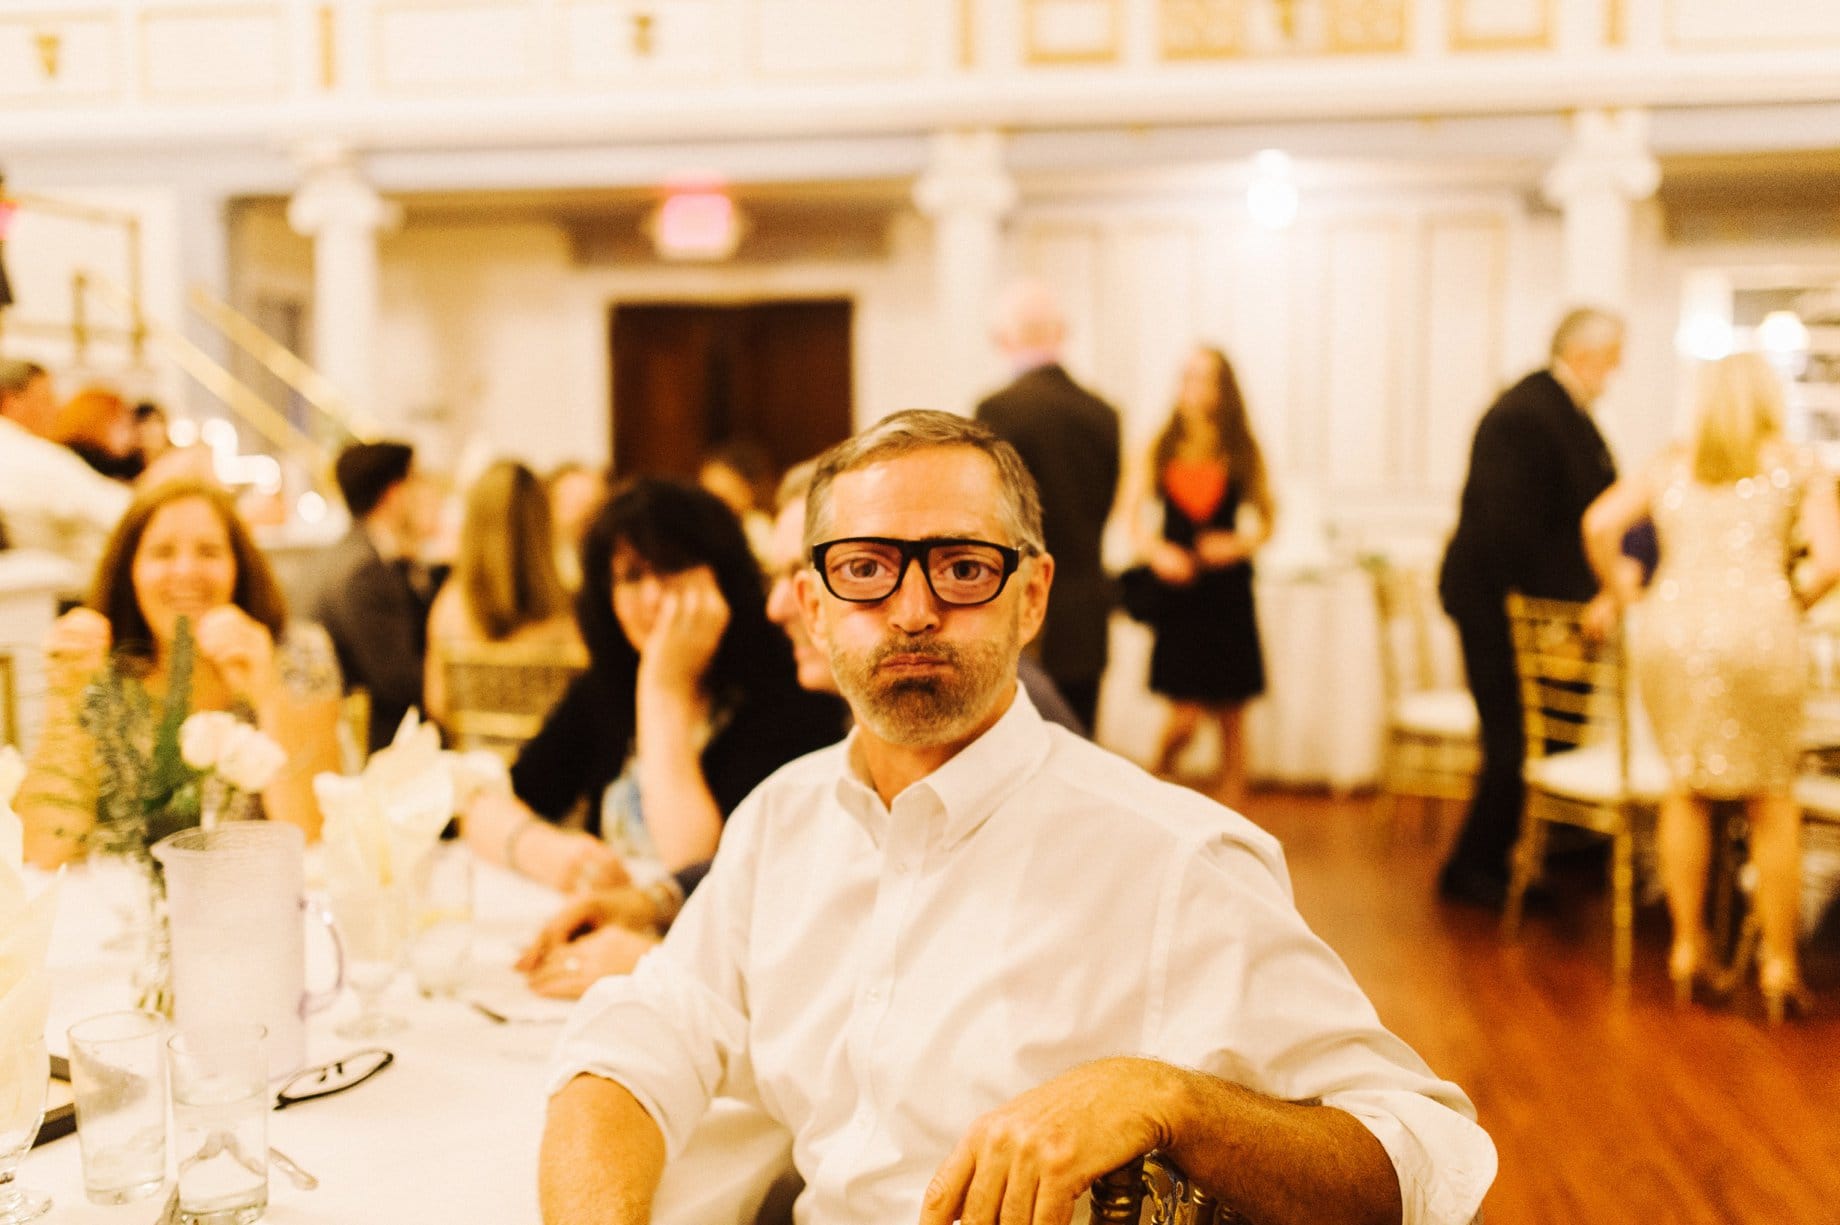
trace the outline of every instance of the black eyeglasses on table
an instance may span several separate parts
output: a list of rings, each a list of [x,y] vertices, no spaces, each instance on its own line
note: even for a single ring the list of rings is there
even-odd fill
[[[938,537],[915,540],[881,537],[854,537],[826,541],[813,546],[810,559],[829,592],[841,600],[858,603],[877,603],[890,597],[899,589],[910,563],[917,560],[931,592],[942,603],[954,606],[976,606],[995,600],[1019,565],[1021,556],[1038,552],[1033,546],[1013,547],[972,538]]]
[[[303,1070],[290,1077],[277,1093],[273,1107],[277,1111],[298,1103],[337,1094],[360,1084],[377,1074],[393,1062],[393,1053],[379,1048],[369,1048],[350,1053],[336,1061]]]

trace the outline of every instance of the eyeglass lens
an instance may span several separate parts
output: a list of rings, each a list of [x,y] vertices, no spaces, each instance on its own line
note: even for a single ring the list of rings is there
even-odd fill
[[[885,599],[898,589],[910,559],[918,559],[935,596],[947,604],[972,605],[988,602],[1000,592],[1015,564],[1012,551],[991,543],[972,541],[933,541],[899,542],[867,540],[841,540],[826,545],[822,562],[823,577],[830,590],[841,599],[865,602]]]

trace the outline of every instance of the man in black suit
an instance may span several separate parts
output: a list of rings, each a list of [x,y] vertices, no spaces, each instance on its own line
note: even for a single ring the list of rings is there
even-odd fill
[[[1607,610],[1583,548],[1581,522],[1585,509],[1616,478],[1612,457],[1589,413],[1621,361],[1624,327],[1616,316],[1588,308],[1570,311],[1553,334],[1550,364],[1511,387],[1485,412],[1477,428],[1457,526],[1446,553],[1440,579],[1440,600],[1458,628],[1467,677],[1480,716],[1483,765],[1470,811],[1438,881],[1441,894],[1456,900],[1498,909],[1505,899],[1510,854],[1519,832],[1524,796],[1522,773],[1525,755],[1523,719],[1505,599],[1509,590],[1535,597],[1596,602],[1587,613],[1588,624],[1603,624]]]
[[[311,616],[325,627],[334,642],[347,689],[364,688],[370,692],[371,712],[368,751],[387,746],[408,709],[421,706],[428,603],[411,578],[414,559],[431,529],[433,498],[423,479],[415,473],[413,448],[404,442],[354,443],[343,450],[335,462],[335,477],[352,516],[352,528],[322,561],[316,597],[310,602]]]
[[[1105,401],[1078,385],[1059,364],[1066,324],[1053,294],[1036,282],[1016,285],[1004,296],[994,339],[1016,376],[1012,383],[979,403],[975,417],[1017,449],[1039,486],[1047,551],[1056,559],[1055,583],[1041,637],[1040,657],[1043,667],[1086,728],[1094,727],[1099,688],[1106,661],[1111,592],[1101,559],[1101,536],[1114,502],[1120,469],[1120,429],[1118,413]]]

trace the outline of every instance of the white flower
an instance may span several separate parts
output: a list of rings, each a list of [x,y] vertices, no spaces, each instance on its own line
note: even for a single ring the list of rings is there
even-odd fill
[[[189,715],[180,728],[180,741],[181,755],[186,763],[198,771],[210,770],[218,766],[230,739],[242,725],[232,714],[219,711],[203,711]]]
[[[258,730],[245,724],[237,723],[222,748],[216,767],[220,776],[233,787],[247,793],[260,792],[270,784],[286,761],[285,751],[272,739]]]

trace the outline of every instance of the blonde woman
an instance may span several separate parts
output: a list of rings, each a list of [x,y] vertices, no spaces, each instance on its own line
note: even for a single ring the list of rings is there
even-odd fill
[[[535,647],[581,645],[569,598],[556,567],[548,496],[541,481],[522,463],[499,460],[486,469],[468,492],[459,549],[452,574],[430,608],[423,699],[430,718],[440,722],[447,714],[443,668],[453,644],[501,643]]]
[[[1711,844],[1709,800],[1744,800],[1758,879],[1756,905],[1762,940],[1758,978],[1771,1021],[1807,1007],[1795,949],[1800,867],[1800,811],[1793,798],[1804,678],[1799,636],[1801,613],[1840,579],[1840,507],[1833,477],[1781,436],[1783,389],[1765,359],[1747,352],[1719,360],[1703,371],[1692,436],[1639,474],[1614,484],[1589,509],[1583,519],[1587,551],[1606,591],[1623,607],[1644,600],[1642,631],[1633,645],[1636,679],[1673,779],[1659,816],[1661,869],[1674,931],[1668,969],[1680,1002],[1709,979],[1703,905]],[[1644,598],[1638,566],[1619,552],[1623,533],[1646,515],[1654,517],[1662,561]],[[1797,583],[1790,575],[1791,541],[1798,528],[1810,554]]]
[[[1220,734],[1221,758],[1214,794],[1233,807],[1243,801],[1245,784],[1242,721],[1243,704],[1265,691],[1265,672],[1254,607],[1252,557],[1270,535],[1274,509],[1264,461],[1231,363],[1220,349],[1198,346],[1184,364],[1176,403],[1125,503],[1140,554],[1166,589],[1155,618],[1149,687],[1172,703],[1153,763],[1156,773],[1168,775],[1204,721],[1212,721]],[[1242,506],[1257,512],[1241,522]]]

